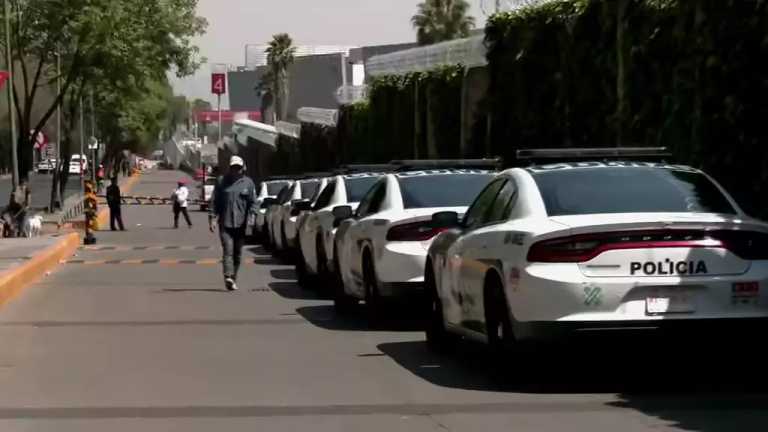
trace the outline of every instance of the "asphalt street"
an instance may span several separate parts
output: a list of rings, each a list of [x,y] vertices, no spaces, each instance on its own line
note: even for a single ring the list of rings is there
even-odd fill
[[[217,260],[220,253],[217,236],[208,232],[204,213],[193,212],[194,228],[173,229],[169,206],[133,206],[123,210],[128,232],[101,232],[95,249],[80,251],[73,264],[65,264],[0,311],[0,431],[370,431],[692,431],[711,432],[768,430],[768,397],[764,383],[764,357],[721,350],[719,341],[683,348],[683,344],[662,345],[651,339],[590,343],[557,347],[548,354],[504,361],[500,367],[481,346],[465,342],[451,355],[433,355],[427,350],[415,311],[401,311],[383,330],[369,331],[361,314],[342,319],[335,316],[331,302],[318,293],[298,288],[292,267],[280,263],[258,246],[248,246],[248,264],[242,269],[239,292],[225,293]],[[143,176],[134,191],[138,194],[169,195],[181,173],[162,171]],[[752,344],[760,345],[763,335],[755,333]]]

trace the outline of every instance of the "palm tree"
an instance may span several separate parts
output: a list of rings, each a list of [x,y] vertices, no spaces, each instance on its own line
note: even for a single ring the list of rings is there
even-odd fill
[[[425,0],[418,5],[418,12],[410,19],[417,32],[417,42],[421,45],[427,45],[458,38],[467,37],[475,24],[475,19],[468,15],[469,5],[466,0]]]
[[[294,57],[296,49],[290,36],[284,32],[273,36],[266,51],[271,84],[271,92],[274,98],[277,120],[282,120],[286,118],[288,114],[288,97],[289,93],[288,84],[288,68],[294,61]]]

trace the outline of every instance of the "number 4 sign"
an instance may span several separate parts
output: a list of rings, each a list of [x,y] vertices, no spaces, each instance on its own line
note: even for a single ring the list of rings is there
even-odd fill
[[[221,95],[226,93],[226,74],[222,73],[212,73],[212,93],[214,94]]]

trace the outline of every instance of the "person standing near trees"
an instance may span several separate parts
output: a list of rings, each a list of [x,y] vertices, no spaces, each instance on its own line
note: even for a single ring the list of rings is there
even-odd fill
[[[121,231],[125,231],[121,213],[121,207],[122,199],[117,177],[112,177],[110,186],[107,188],[106,197],[110,212],[110,227],[112,231],[116,231],[118,226]]]
[[[256,210],[256,188],[254,182],[244,174],[244,160],[237,156],[231,156],[229,172],[218,179],[211,200],[209,214],[209,229],[213,233],[218,225],[223,252],[223,273],[226,289],[230,291],[237,291],[237,277],[242,255],[242,249],[245,243],[249,215],[254,214]]]

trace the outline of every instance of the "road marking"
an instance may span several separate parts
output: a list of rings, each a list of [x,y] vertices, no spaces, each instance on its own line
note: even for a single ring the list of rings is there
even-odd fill
[[[212,250],[217,248],[216,246],[206,245],[178,246],[180,245],[154,245],[150,246],[84,246],[80,248],[80,250],[87,251],[108,251],[112,252],[117,251],[127,251],[172,250],[194,251],[195,250]]]
[[[61,260],[59,264],[72,265],[97,266],[122,265],[162,265],[166,266],[185,265],[190,265],[209,266],[222,264],[222,260],[218,258],[208,258],[204,259],[125,259],[93,260],[74,259],[68,260]],[[259,265],[260,263],[255,259],[242,261],[242,265]]]

